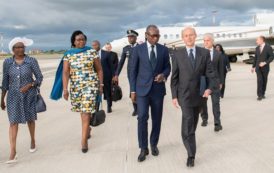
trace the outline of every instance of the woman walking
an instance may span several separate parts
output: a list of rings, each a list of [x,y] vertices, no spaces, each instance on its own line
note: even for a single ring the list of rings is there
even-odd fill
[[[31,140],[29,152],[36,152],[35,133],[35,120],[37,120],[36,105],[37,88],[41,85],[43,78],[40,68],[36,59],[29,56],[25,54],[25,47],[30,45],[34,42],[32,40],[25,38],[16,37],[9,43],[9,47],[12,53],[14,54],[13,57],[5,59],[3,66],[2,94],[1,99],[1,106],[2,110],[5,110],[7,106],[7,111],[10,124],[9,130],[10,150],[10,155],[9,160],[5,163],[9,164],[18,162],[17,161],[16,142],[18,130],[18,124],[23,124],[27,123],[29,129]],[[7,94],[7,103],[6,105],[5,98]],[[33,75],[35,76],[35,80],[33,79]]]
[[[96,98],[99,93],[101,94],[103,90],[103,75],[102,68],[100,62],[99,55],[98,57],[97,52],[89,47],[85,46],[87,39],[85,35],[80,31],[74,31],[71,37],[71,49],[64,54],[63,61],[63,74],[62,78],[63,84],[63,96],[65,100],[68,100],[69,94],[72,106],[71,110],[74,112],[79,112],[81,116],[82,124],[82,138],[81,142],[82,146],[82,152],[85,153],[88,151],[88,139],[90,135],[90,128],[89,126],[90,122],[91,114],[95,112]],[[68,91],[68,84],[70,80],[70,87]]]

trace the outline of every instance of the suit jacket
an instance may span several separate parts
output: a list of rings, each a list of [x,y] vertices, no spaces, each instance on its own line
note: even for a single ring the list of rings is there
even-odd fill
[[[118,67],[119,59],[118,61],[118,56],[116,52],[111,51],[111,53],[110,51],[113,66],[114,70],[114,74],[115,73]]]
[[[273,55],[273,50],[271,46],[269,44],[265,43],[265,45],[261,53],[260,51],[260,47],[258,46],[256,47],[255,58],[253,64],[253,68],[257,67],[256,68],[257,71],[260,67],[259,66],[260,62],[264,62],[268,63],[262,68],[265,70],[269,71],[270,68],[269,65],[273,60],[274,56]]]
[[[193,107],[200,106],[202,102],[202,98],[200,95],[201,80],[202,76],[206,76],[208,83],[207,87],[212,90],[216,86],[216,75],[210,60],[210,54],[209,50],[196,46],[195,63],[195,68],[193,68],[186,48],[179,49],[174,52],[173,57],[172,68],[171,85],[172,99],[177,98],[181,106]]]
[[[218,50],[213,49],[213,57],[212,64],[216,74],[217,80],[217,85],[219,86],[220,84],[224,84],[224,60],[222,56],[220,55],[222,54],[217,51]]]
[[[148,52],[147,43],[144,43],[139,45],[134,48],[130,65],[130,88],[131,92],[136,92],[137,97],[138,96],[146,96],[151,90],[153,88],[154,93],[164,96],[166,93],[165,83],[163,82],[160,83],[154,82],[155,77],[159,74],[163,74],[165,78],[166,79],[167,79],[169,75],[171,70],[169,58],[169,54],[168,49],[164,46],[156,43],[156,47],[157,53],[156,52],[157,63],[154,71],[151,65]]]
[[[132,55],[134,46],[133,48],[131,45],[128,45],[124,47],[122,53],[118,66],[117,70],[116,71],[116,75],[119,75],[124,65],[126,59],[128,59],[127,70],[127,74],[129,78],[129,74],[130,62]]]
[[[101,55],[100,60],[101,58],[101,64],[103,69],[103,73],[104,83],[112,80],[112,78],[114,75],[114,69],[112,60],[110,52],[109,52],[102,50],[101,51]]]

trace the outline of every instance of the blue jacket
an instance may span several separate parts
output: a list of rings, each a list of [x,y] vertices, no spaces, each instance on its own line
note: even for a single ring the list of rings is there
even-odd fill
[[[159,74],[163,74],[165,77],[165,79],[167,79],[171,71],[169,54],[168,50],[165,46],[158,44],[156,44],[157,54],[156,52],[157,58],[157,64],[154,70],[153,69],[150,62],[149,57],[147,45],[147,43],[144,43],[137,46],[133,49],[132,59],[130,63],[130,69],[129,67],[130,73],[130,88],[131,92],[136,92],[137,97],[138,96],[145,96],[150,92],[152,88],[154,89],[154,93],[158,93],[160,95],[165,95],[166,93],[165,84],[164,82],[160,83],[154,82],[155,77]]]

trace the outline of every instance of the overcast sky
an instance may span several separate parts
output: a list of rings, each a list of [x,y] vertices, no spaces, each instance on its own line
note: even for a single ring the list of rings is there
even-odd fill
[[[95,39],[101,40],[102,44],[124,36],[127,29],[134,29],[146,27],[149,24],[155,24],[159,26],[171,26],[189,22],[196,22],[200,26],[212,25],[212,11],[217,9],[216,20],[216,25],[252,25],[252,18],[256,12],[274,11],[274,7],[273,0],[202,0],[140,0],[136,1],[122,0],[24,0],[0,0],[0,33],[3,33],[4,39],[4,49],[7,50],[8,43],[14,36],[25,36],[33,39],[34,41],[32,48],[49,49],[68,49],[70,46],[70,38],[72,31],[80,29],[88,36],[88,44]]]

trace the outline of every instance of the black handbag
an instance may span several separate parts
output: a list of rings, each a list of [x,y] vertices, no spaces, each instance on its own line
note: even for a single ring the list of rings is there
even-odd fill
[[[94,127],[97,126],[98,126],[104,123],[105,122],[106,114],[102,107],[102,97],[99,95],[98,94],[96,101],[96,112],[92,114],[91,120],[90,121],[90,125]],[[101,110],[99,110],[99,109],[101,103]]]
[[[43,98],[40,93],[40,88],[37,87],[36,90],[37,90],[36,101],[36,111],[37,113],[44,112],[47,110],[47,107]]]
[[[123,95],[122,94],[122,90],[120,86],[115,84],[112,86],[112,101],[116,101],[114,102],[121,100]]]

